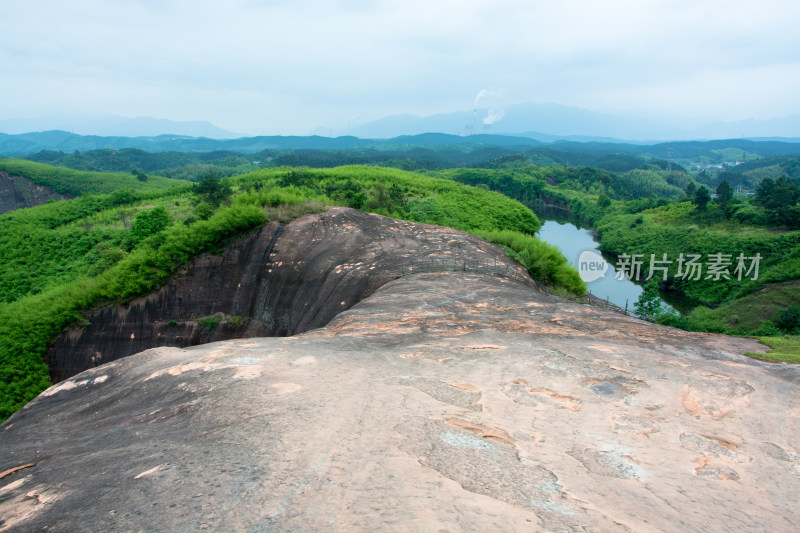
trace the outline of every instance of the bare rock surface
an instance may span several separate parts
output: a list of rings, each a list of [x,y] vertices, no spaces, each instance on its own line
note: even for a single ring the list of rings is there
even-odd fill
[[[130,302],[102,307],[90,312],[83,326],[67,331],[54,342],[47,355],[52,381],[59,381],[101,364],[159,346],[183,347],[233,338],[292,335],[325,325],[335,316],[368,296],[385,283],[418,270],[477,270],[530,281],[525,270],[507,258],[503,250],[472,235],[449,228],[402,221],[347,208],[334,208],[324,213],[302,216],[282,228],[276,221],[226,247],[219,254],[207,254],[195,260],[161,289]]]
[[[188,530],[285,531],[797,531],[800,526],[800,374],[797,367],[759,363],[739,354],[764,348],[751,340],[678,331],[557,299],[513,279],[468,272],[417,274],[392,281],[321,328],[291,337],[235,339],[187,348],[157,348],[89,370],[51,387],[0,427],[0,528],[15,531]]]
[[[50,200],[60,200],[71,198],[71,196],[59,194],[48,187],[37,185],[28,179],[21,176],[11,175],[4,171],[0,171],[0,214],[18,209],[37,206],[45,203]]]

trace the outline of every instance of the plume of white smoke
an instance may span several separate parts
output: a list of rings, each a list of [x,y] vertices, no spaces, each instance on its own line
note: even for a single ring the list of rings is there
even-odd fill
[[[473,125],[473,134],[475,129],[477,121],[477,111],[480,100],[489,97],[501,97],[502,95],[498,92],[486,89],[482,89],[476,94],[474,102]],[[482,119],[482,123],[484,126],[488,126],[502,119],[505,115],[504,110],[491,107],[486,117]]]
[[[474,108],[477,109],[480,99],[481,99],[492,94],[489,90],[483,89],[477,93],[477,94],[474,101]]]
[[[502,119],[505,115],[504,110],[498,109],[490,108],[487,116],[483,120],[483,125],[490,125]]]

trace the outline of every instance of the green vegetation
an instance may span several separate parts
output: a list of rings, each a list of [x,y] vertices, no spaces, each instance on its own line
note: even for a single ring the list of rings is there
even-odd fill
[[[575,269],[570,266],[558,248],[531,236],[518,232],[506,230],[495,230],[493,231],[480,231],[475,234],[488,241],[500,245],[507,249],[509,257],[526,267],[531,276],[535,279],[545,281],[557,287],[563,287],[576,296],[582,296],[586,294],[586,286]]]
[[[49,385],[47,368],[42,359],[50,342],[67,326],[80,323],[85,310],[111,302],[127,301],[165,284],[173,273],[197,255],[220,250],[227,241],[265,223],[269,219],[286,220],[333,205],[355,205],[374,212],[425,223],[442,224],[477,233],[505,230],[517,240],[507,244],[533,272],[552,283],[568,285],[576,294],[581,292],[579,281],[561,256],[551,250],[544,261],[528,250],[547,247],[530,236],[541,227],[538,218],[521,204],[493,191],[461,185],[449,180],[387,168],[343,167],[320,170],[282,168],[263,170],[222,180],[207,176],[196,185],[159,190],[118,189],[108,194],[87,194],[93,189],[80,181],[74,185],[86,193],[78,198],[11,212],[0,217],[0,335],[5,341],[0,347],[0,418],[5,418]],[[208,331],[219,325],[222,317],[207,317],[197,322]],[[125,173],[126,180],[148,185],[157,180],[152,175],[143,183],[134,175]],[[241,319],[232,316],[226,324],[237,327]]]
[[[733,167],[727,167],[714,174],[702,172],[699,178],[708,185],[713,186],[723,181],[727,181],[733,186],[753,190],[765,179],[777,180],[783,176],[795,181],[800,180],[800,158],[794,157],[773,155],[749,160]]]
[[[81,274],[96,275],[117,263],[133,246],[155,230],[145,222],[150,215],[144,213],[152,202],[163,202],[175,196],[176,192],[158,192],[138,193],[123,189],[107,195],[86,195],[70,201],[55,202],[32,208],[10,212],[0,216],[0,293],[0,303],[12,301],[73,280]],[[176,215],[180,214],[182,206],[173,203],[169,209]],[[162,218],[170,216],[165,208],[154,213]]]
[[[483,185],[519,200],[527,205],[533,205],[544,197],[559,199],[559,192],[571,192],[594,196],[605,195],[611,199],[622,200],[632,200],[642,198],[678,198],[683,192],[683,188],[690,180],[685,173],[635,169],[619,174],[591,167],[563,167],[545,166],[490,170],[486,169],[453,169],[437,172],[436,175],[475,186]]]
[[[798,183],[784,177],[781,177],[774,181],[769,178],[763,179],[756,189],[754,203],[763,208],[767,224],[775,226],[784,225],[796,229],[800,229],[800,191]]]
[[[134,169],[178,179],[196,180],[208,173],[224,176],[238,175],[260,168],[275,168],[284,166],[318,168],[330,168],[347,165],[370,165],[391,167],[407,170],[433,170],[458,167],[499,168],[523,167],[533,165],[578,165],[598,168],[614,172],[626,172],[633,169],[664,170],[668,163],[662,159],[666,151],[660,147],[654,149],[659,155],[641,152],[640,146],[613,145],[616,149],[610,154],[605,145],[590,148],[581,143],[563,143],[558,146],[529,146],[535,142],[522,138],[517,145],[500,146],[489,143],[465,143],[462,138],[434,135],[422,135],[415,138],[416,145],[408,147],[409,138],[390,142],[362,140],[343,144],[360,144],[364,146],[338,149],[321,149],[327,140],[309,140],[307,148],[263,149],[264,145],[277,146],[304,143],[280,138],[234,141],[200,141],[203,147],[190,147],[192,140],[186,140],[185,149],[191,153],[168,151],[170,143],[162,144],[155,140],[148,143],[148,149],[165,150],[154,153],[135,148],[129,148],[76,151],[84,148],[78,144],[68,152],[45,150],[26,156],[28,160],[86,171],[130,172]]]
[[[119,261],[92,277],[80,275],[79,270],[64,278],[61,284],[42,283],[44,289],[0,306],[0,336],[5,340],[0,347],[0,418],[6,418],[49,385],[47,368],[43,361],[49,342],[59,334],[65,326],[80,321],[82,311],[109,301],[126,301],[150,291],[166,282],[172,272],[198,254],[216,249],[229,239],[265,222],[266,216],[262,210],[249,205],[236,205],[219,209],[208,221],[198,222],[190,226],[174,225],[143,240]],[[89,249],[83,257],[73,257],[74,262],[88,261]],[[84,229],[78,224],[73,230],[79,233]]]
[[[5,172],[11,175],[24,177],[39,185],[46,186],[63,195],[78,196],[86,193],[97,194],[109,193],[122,189],[129,189],[135,191],[148,191],[161,190],[186,184],[182,181],[156,176],[148,176],[146,180],[142,180],[135,174],[128,172],[119,172],[115,173],[79,171],[67,168],[47,165],[19,159],[0,159],[0,172]]]
[[[226,325],[235,328],[243,327],[247,323],[247,319],[241,316],[237,315],[229,316],[226,321]]]
[[[702,304],[685,317],[668,314],[654,315],[657,321],[691,330],[708,331],[741,335],[778,335],[794,331],[797,316],[793,310],[800,299],[800,234],[798,221],[800,192],[796,183],[785,178],[774,181],[766,179],[758,186],[755,197],[749,200],[734,196],[726,181],[719,182],[715,200],[703,198],[705,187],[687,187],[685,196],[674,202],[640,211],[619,206],[609,210],[593,224],[601,236],[601,249],[618,256],[640,254],[644,273],[650,270],[652,256],[657,261],[665,256],[670,261],[665,278],[657,271],[660,286],[685,294]],[[688,265],[692,256],[696,256],[702,270],[694,274]]]
[[[766,284],[752,293],[728,301],[717,307],[698,306],[682,323],[672,324],[689,329],[743,335],[792,333],[795,329],[790,327],[792,315],[789,310],[794,308],[800,300],[800,281]]]
[[[200,198],[200,204],[207,204],[212,209],[217,207],[231,196],[232,192],[230,186],[226,183],[221,181],[216,175],[210,173],[205,175],[202,179],[193,186],[192,191]]]
[[[758,341],[773,349],[767,353],[747,352],[748,356],[762,360],[779,362],[800,363],[800,336],[773,337],[758,337]]]
[[[643,272],[649,271],[651,256],[660,261],[665,253],[670,262],[667,285],[670,289],[679,291],[701,302],[716,304],[750,293],[765,283],[785,281],[800,278],[800,231],[784,232],[740,223],[734,220],[710,219],[705,223],[695,217],[696,209],[692,204],[680,202],[635,213],[610,213],[596,222],[595,226],[601,237],[601,249],[619,256],[623,254],[640,254],[639,259],[643,261]],[[698,262],[704,266],[698,277],[686,269],[692,255],[699,255]],[[708,266],[716,257],[720,258],[725,272],[719,276],[708,270]],[[754,281],[755,273],[754,265],[757,254],[761,258],[758,262],[758,279]],[[682,256],[685,260],[682,276],[678,276]],[[740,258],[743,268],[738,270]]]
[[[41,155],[87,168],[72,170],[22,160],[0,159],[0,170],[79,198],[0,215],[0,357],[0,418],[5,418],[49,385],[43,357],[50,342],[68,325],[79,324],[86,309],[112,302],[127,301],[163,285],[175,271],[199,254],[220,251],[227,241],[274,219],[286,222],[305,213],[321,211],[332,205],[343,205],[411,221],[443,225],[471,232],[502,246],[535,277],[578,297],[586,292],[586,287],[556,248],[534,239],[541,222],[528,208],[556,209],[594,227],[601,234],[601,249],[612,254],[642,254],[644,276],[649,270],[650,255],[672,259],[663,280],[660,271],[637,304],[642,316],[690,330],[766,336],[775,350],[767,356],[795,361],[797,338],[779,335],[797,334],[800,315],[800,218],[800,159],[787,156],[785,143],[734,142],[747,163],[716,173],[704,171],[692,177],[675,164],[670,172],[656,152],[667,147],[628,148],[630,153],[615,152],[603,145],[575,147],[571,143],[525,149],[489,146],[421,148],[373,148],[357,151],[270,150],[245,157],[229,151],[212,154],[150,154],[139,151]],[[678,275],[680,255],[699,254],[705,263],[715,253],[728,262],[728,275],[687,279]],[[656,305],[657,287],[678,291],[703,304],[687,316],[663,313]],[[712,160],[735,155],[727,145],[678,143],[675,156]],[[200,325],[209,331],[218,326],[242,327],[246,319],[206,317]],[[758,278],[737,268],[740,255],[746,268],[760,255]],[[280,162],[304,162],[319,169],[276,167]],[[349,166],[330,168],[334,163],[371,162],[381,167]],[[755,189],[752,198],[736,194],[744,184]],[[196,184],[160,177],[159,173],[191,179]],[[90,172],[91,168],[116,169],[116,173]]]
[[[226,151],[217,151],[194,153],[187,153],[171,151],[154,153],[132,148],[123,148],[118,150],[112,149],[67,152],[44,150],[25,157],[32,161],[84,171],[105,172],[130,172],[143,182],[150,178],[146,173],[155,173],[170,178],[194,181],[209,173],[220,176],[229,176],[254,170],[259,167],[252,163],[253,158],[241,153]]]
[[[532,234],[539,230],[541,223],[529,209],[501,194],[478,188],[466,187],[448,180],[387,168],[355,166],[347,166],[330,169],[274,169],[258,171],[231,179],[233,185],[246,192],[239,195],[235,201],[264,205],[295,204],[313,200],[363,209],[387,216],[419,222],[448,226],[466,231],[508,229]]]
[[[793,310],[800,298],[800,291],[794,281],[800,279],[800,231],[795,230],[800,212],[798,184],[787,177],[762,181],[751,199],[736,195],[728,182],[717,183],[717,198],[712,199],[709,190],[684,173],[649,170],[629,171],[621,175],[597,169],[546,167],[522,167],[491,170],[475,169],[450,169],[436,174],[469,184],[502,192],[540,211],[556,208],[578,222],[593,226],[600,236],[602,250],[623,259],[641,261],[641,280],[651,272],[651,255],[656,268],[667,264],[665,280],[663,270],[652,270],[655,280],[647,286],[637,309],[640,316],[685,329],[745,335],[775,335],[792,331],[788,326],[796,317]],[[700,305],[687,317],[658,308],[658,289],[667,289],[688,296]],[[702,269],[700,276],[689,274],[688,261],[697,255]]]
[[[205,328],[206,333],[210,333],[220,322],[222,319],[221,314],[217,314],[197,319],[197,323],[201,328]]]
[[[800,334],[800,305],[794,305],[781,310],[780,310],[778,318],[775,320],[775,324],[778,329],[791,333],[796,333]]]
[[[658,284],[654,279],[646,284],[642,293],[634,304],[634,312],[638,317],[649,320],[659,316],[662,312],[662,304],[658,292]]]

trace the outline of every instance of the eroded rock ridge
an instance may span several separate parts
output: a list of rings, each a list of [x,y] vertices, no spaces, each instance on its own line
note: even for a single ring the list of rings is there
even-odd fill
[[[276,221],[226,247],[222,253],[205,255],[195,260],[164,287],[150,294],[127,303],[102,307],[90,312],[84,326],[70,330],[56,340],[47,356],[53,381],[64,379],[89,368],[157,346],[183,347],[232,338],[293,335],[327,324],[334,316],[370,295],[388,281],[419,270],[476,270],[530,281],[525,270],[509,259],[501,249],[469,234],[448,228],[407,222],[345,208],[333,208],[325,213],[303,216],[282,228]]]

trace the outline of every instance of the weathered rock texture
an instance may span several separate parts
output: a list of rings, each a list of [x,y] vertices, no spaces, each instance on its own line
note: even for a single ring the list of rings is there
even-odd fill
[[[501,249],[466,233],[448,228],[407,222],[344,208],[335,208],[323,214],[303,216],[281,229],[277,222],[268,224],[255,233],[227,247],[222,254],[204,256],[196,260],[164,287],[145,297],[95,310],[87,318],[88,326],[70,330],[55,341],[47,356],[53,381],[59,381],[89,368],[157,346],[187,346],[232,338],[293,335],[327,324],[334,316],[370,295],[380,286],[402,275],[421,270],[465,269],[490,272],[526,280],[527,273],[507,257]]]
[[[50,200],[60,200],[72,197],[59,194],[47,187],[38,185],[23,177],[19,176],[12,176],[5,172],[0,171],[0,214],[10,211],[23,208],[31,207],[43,204]]]
[[[800,526],[800,374],[795,366],[761,364],[738,354],[760,348],[755,341],[673,330],[561,300],[512,279],[472,273],[444,272],[410,276],[390,282],[324,327],[294,337],[239,339],[188,348],[157,348],[98,367],[51,387],[0,427],[0,528],[26,531],[127,530],[356,531],[797,531]]]

